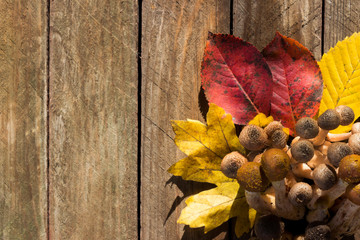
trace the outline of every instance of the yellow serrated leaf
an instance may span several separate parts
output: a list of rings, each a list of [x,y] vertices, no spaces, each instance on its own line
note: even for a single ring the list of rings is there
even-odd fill
[[[346,38],[342,41],[337,43],[335,47],[330,49],[326,54],[324,54],[319,64],[324,83],[323,96],[321,101],[318,115],[320,115],[328,109],[332,109],[340,105],[346,105],[352,108],[354,111],[356,120],[360,115],[360,106],[359,108],[360,100],[360,33],[356,33],[349,37]],[[341,126],[330,132],[337,133],[348,132],[351,128],[352,124],[347,126]]]
[[[204,227],[204,231],[205,233],[219,226],[233,217],[241,216],[245,215],[245,218],[248,218],[248,205],[246,204],[246,200],[244,196],[244,192],[236,181],[229,183],[223,183],[214,188],[189,197],[186,201],[187,206],[182,211],[178,223],[186,224],[193,228]]]
[[[256,125],[263,128],[267,126],[270,122],[274,121],[273,117],[271,116],[267,117],[264,113],[261,113],[257,114],[251,121],[250,120],[248,124],[251,124]]]
[[[175,138],[175,142],[179,149],[189,156],[181,160],[170,167],[168,171],[174,175],[179,176],[186,180],[190,180],[202,182],[207,182],[216,184],[223,182],[233,182],[234,180],[226,177],[220,170],[220,164],[223,157],[227,154],[233,151],[237,151],[244,155],[246,150],[242,147],[236,134],[235,127],[231,115],[225,113],[223,109],[214,104],[210,104],[207,116],[207,125],[204,124],[196,120],[178,121],[172,121],[173,129],[176,135]]]

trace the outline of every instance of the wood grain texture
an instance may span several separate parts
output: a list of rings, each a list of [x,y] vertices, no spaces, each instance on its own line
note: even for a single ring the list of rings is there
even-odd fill
[[[110,0],[67,0],[63,1],[51,1],[50,62],[50,210],[50,239],[137,239],[137,106],[138,78],[137,71],[138,10],[137,1],[129,0],[114,1]]]
[[[259,1],[255,0],[234,0],[234,35],[238,36],[251,43],[261,51],[274,37],[276,31],[295,39],[312,51],[316,59],[319,60],[321,56],[321,40],[322,18],[322,0],[286,0],[284,1],[270,0]]]
[[[170,123],[170,119],[184,119],[189,118],[203,121],[199,106],[200,76],[200,67],[208,31],[228,33],[230,24],[230,0],[183,0],[177,1],[155,0],[143,1],[142,20],[142,93],[141,176],[141,239],[146,240],[203,239],[224,239],[225,234],[218,230],[204,236],[203,229],[193,230],[176,223],[181,211],[185,207],[184,198],[209,186],[188,183],[178,178],[171,178],[171,174],[167,173],[167,169],[174,163],[184,157],[173,142],[174,135]],[[228,230],[227,224],[223,229]]]
[[[342,1],[334,0],[325,0],[324,25],[324,52],[327,52],[330,48],[335,46],[338,41],[342,41],[345,37],[350,36],[354,33],[360,31],[360,0],[346,0]]]
[[[0,1],[0,122],[0,239],[46,239],[47,220],[47,200],[46,171],[47,167],[46,134],[46,111],[47,57],[47,2],[42,0],[17,0],[13,1]]]

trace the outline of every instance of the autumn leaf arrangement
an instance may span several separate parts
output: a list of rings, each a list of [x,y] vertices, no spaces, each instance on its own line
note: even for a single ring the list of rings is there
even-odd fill
[[[219,226],[231,218],[235,219],[235,234],[240,238],[245,232],[258,239],[302,239],[340,239],[346,235],[360,235],[360,143],[360,123],[353,123],[360,117],[360,34],[356,33],[339,42],[316,62],[311,52],[297,41],[277,33],[272,41],[260,52],[249,43],[231,35],[209,33],[201,70],[202,86],[209,103],[206,125],[196,120],[172,121],[172,126],[175,133],[175,145],[188,156],[171,166],[168,171],[175,176],[180,176],[185,180],[211,183],[217,186],[189,197],[186,201],[187,206],[182,210],[178,223],[186,224],[193,228],[204,227],[205,233]],[[303,227],[294,232],[288,225],[298,225]],[[243,126],[238,137],[236,133],[235,124]]]

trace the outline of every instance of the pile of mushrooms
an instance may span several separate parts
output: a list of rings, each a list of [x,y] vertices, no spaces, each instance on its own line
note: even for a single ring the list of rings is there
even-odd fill
[[[296,136],[288,147],[288,137],[280,121],[273,121],[264,128],[253,125],[248,125],[244,127],[239,136],[240,143],[249,151],[246,157],[237,152],[230,153],[224,157],[221,166],[222,172],[228,177],[236,179],[245,191],[245,196],[249,206],[258,212],[254,228],[254,233],[257,239],[330,239],[340,239],[346,235],[354,235],[356,240],[360,238],[360,198],[360,123],[354,123],[351,132],[340,134],[332,134],[328,131],[335,129],[340,125],[348,125],[354,122],[354,113],[352,109],[346,106],[339,106],[334,109],[329,109],[319,116],[317,120],[310,118],[302,118],[295,125]],[[308,224],[299,236],[292,236],[286,229],[285,220],[296,221],[306,219]]]

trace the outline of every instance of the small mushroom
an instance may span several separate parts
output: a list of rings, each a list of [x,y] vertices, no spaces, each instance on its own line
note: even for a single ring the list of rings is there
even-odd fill
[[[338,167],[340,162],[345,156],[353,154],[353,151],[349,145],[345,143],[341,142],[336,142],[338,143],[332,143],[329,147],[327,153],[327,157],[330,163],[336,168]]]
[[[315,189],[314,192],[313,198],[307,206],[310,209],[316,209],[321,201],[325,201],[327,206],[329,206],[338,198],[345,193],[346,188],[349,184],[354,183],[360,182],[360,155],[353,154],[344,157],[340,162],[338,170],[338,180],[334,186],[328,190]]]
[[[314,145],[315,146],[319,146],[323,144],[327,135],[330,130],[333,130],[337,128],[340,124],[340,116],[337,111],[333,109],[329,109],[319,116],[318,120],[318,124],[320,128],[319,134],[316,137],[311,140]]]
[[[345,126],[350,124],[354,121],[355,115],[353,109],[345,105],[340,105],[336,107],[335,110],[336,111],[339,113],[340,117],[340,125]]]
[[[294,158],[297,162],[301,162],[304,163],[309,161],[314,155],[314,148],[311,142],[307,140],[298,140],[291,148],[291,152],[292,158]]]
[[[271,213],[275,207],[275,204],[266,200],[262,195],[261,192],[265,191],[269,185],[269,181],[266,177],[261,167],[261,164],[256,162],[247,162],[238,170],[237,175],[237,179],[239,183],[245,190],[245,196],[249,206],[253,208],[260,213]]]
[[[304,117],[297,121],[296,125],[295,123],[295,128],[296,134],[302,138],[307,139],[315,138],[318,135],[319,131],[319,127],[317,121],[309,117]]]
[[[269,215],[264,215],[259,217],[256,221],[254,226],[254,230],[256,235],[259,240],[267,240],[280,239],[280,238],[284,231],[284,223],[282,222],[281,221],[279,217],[271,214]]]
[[[288,136],[283,130],[276,130],[272,133],[271,138],[272,146],[273,148],[277,148],[281,149],[285,148],[287,144]]]
[[[282,130],[284,128],[280,121],[273,121],[267,125],[264,129],[265,133],[268,135],[269,139],[275,131],[278,130]]]
[[[314,169],[313,174],[313,179],[315,183],[319,188],[323,190],[327,190],[334,186],[335,185],[337,181],[337,177],[335,169],[330,165],[326,164],[320,164]]]
[[[261,128],[255,125],[250,124],[250,125],[245,126],[241,132],[240,133],[239,140],[242,145],[247,149],[252,151],[261,150],[267,146],[268,145],[270,145],[270,141],[269,141],[264,129]]]
[[[261,165],[264,170],[265,174],[270,181],[275,190],[275,195],[276,215],[292,220],[299,220],[304,216],[305,212],[305,208],[295,207],[292,205],[287,197],[285,181],[285,177],[290,169],[290,159],[286,153],[280,149],[272,148],[264,152],[261,159]]]
[[[292,186],[288,194],[289,201],[296,207],[306,206],[306,205],[312,198],[312,193],[313,195],[312,188],[308,183],[300,182],[298,182]]]
[[[318,222],[314,222],[309,224],[305,231],[305,240],[329,240],[331,231],[329,226],[326,225]]]
[[[348,141],[348,144],[352,149],[355,154],[360,154],[360,133],[356,133],[351,135]]]
[[[230,178],[236,178],[238,169],[245,163],[248,162],[246,158],[238,152],[236,151],[235,151],[228,154],[222,159],[221,166],[221,170],[224,174],[226,176]]]

